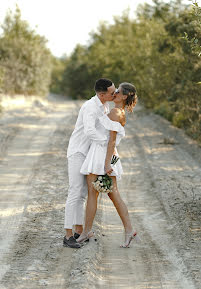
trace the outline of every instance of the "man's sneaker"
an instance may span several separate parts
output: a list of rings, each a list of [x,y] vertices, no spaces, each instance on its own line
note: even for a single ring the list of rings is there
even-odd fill
[[[75,232],[74,234],[74,238],[77,239],[80,237],[80,234],[79,234]],[[89,239],[88,239],[86,240],[85,241],[85,242],[89,242]]]
[[[76,240],[72,235],[68,240],[65,235],[63,241],[63,246],[73,248],[79,248],[81,247],[81,243],[80,245],[77,241],[76,243]]]
[[[75,239],[79,238],[80,234],[79,234],[75,232],[74,235],[74,236]]]

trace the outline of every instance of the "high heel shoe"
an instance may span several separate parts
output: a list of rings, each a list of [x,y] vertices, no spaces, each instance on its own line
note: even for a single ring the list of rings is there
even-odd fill
[[[124,244],[120,245],[121,248],[129,248],[131,242],[134,238],[136,241],[137,242],[141,242],[141,238],[140,240],[139,236],[137,236],[137,232],[135,230],[134,232],[126,233],[125,234],[125,240]]]
[[[84,241],[88,240],[94,236],[94,232],[90,231],[86,233],[85,232],[81,233],[80,237],[79,238],[78,237],[76,241],[79,243],[86,242]]]

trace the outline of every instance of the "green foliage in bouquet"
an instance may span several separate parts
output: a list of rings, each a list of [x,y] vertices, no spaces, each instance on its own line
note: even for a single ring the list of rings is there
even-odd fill
[[[113,187],[112,183],[112,179],[106,174],[104,175],[102,175],[98,176],[95,182],[92,182],[93,185],[95,189],[99,192],[104,193],[108,193],[112,192]],[[116,163],[119,159],[119,157],[115,155],[113,155],[111,160],[111,164],[113,165],[117,164]]]
[[[112,180],[106,173],[105,175],[101,175],[97,177],[96,181],[92,183],[95,189],[99,192],[104,193],[108,193],[112,192],[112,188],[113,188],[112,184]]]

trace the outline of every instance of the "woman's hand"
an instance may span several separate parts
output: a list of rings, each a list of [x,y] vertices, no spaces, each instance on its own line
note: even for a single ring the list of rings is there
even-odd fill
[[[113,170],[110,164],[105,164],[105,170],[106,174],[110,175],[113,171]]]
[[[117,155],[116,150],[117,149],[114,149],[113,154],[113,155]]]

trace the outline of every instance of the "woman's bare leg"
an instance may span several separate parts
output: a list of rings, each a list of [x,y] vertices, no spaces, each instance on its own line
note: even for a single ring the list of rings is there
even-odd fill
[[[91,231],[95,215],[96,215],[97,205],[97,199],[99,194],[94,188],[92,184],[96,179],[97,177],[97,175],[91,174],[87,176],[88,192],[88,196],[86,208],[85,217],[85,223],[83,231],[79,238],[77,239],[78,243],[84,241],[82,240],[87,238],[87,234]],[[88,236],[91,237],[92,235]]]
[[[130,232],[133,230],[132,227],[129,215],[128,210],[126,205],[122,199],[118,190],[116,179],[116,177],[111,177],[113,182],[113,192],[108,194],[109,197],[112,201],[121,219],[125,229],[125,233]]]
[[[113,192],[108,194],[108,195],[112,201],[121,219],[124,226],[125,232],[125,240],[123,244],[120,246],[125,248],[129,247],[130,243],[134,238],[139,241],[140,241],[139,237],[137,237],[137,232],[133,231],[127,207],[121,197],[119,193],[116,181],[116,177],[112,177],[113,183]]]
[[[88,198],[87,202],[85,219],[84,232],[88,232],[91,230],[93,223],[94,218],[96,214],[97,206],[97,199],[99,194],[94,188],[92,184],[96,179],[97,177],[97,175],[95,175],[91,174],[87,176],[88,194]]]

